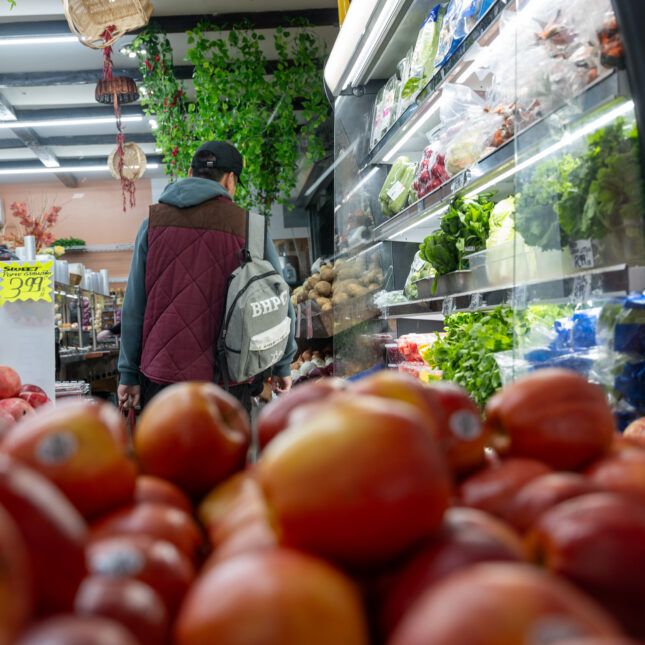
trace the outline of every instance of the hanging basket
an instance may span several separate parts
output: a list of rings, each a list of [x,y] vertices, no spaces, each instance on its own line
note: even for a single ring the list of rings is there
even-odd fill
[[[63,0],[64,11],[71,31],[77,36],[82,44],[94,49],[101,49],[111,45],[127,32],[146,26],[154,8],[151,0]],[[107,26],[115,26],[110,39],[105,40],[103,34]]]
[[[123,76],[115,76],[109,79],[100,79],[97,84],[95,90],[95,98],[98,103],[109,105],[113,105],[115,94],[119,105],[123,105],[134,102],[139,99],[139,93],[135,81],[129,77]]]
[[[146,169],[146,156],[139,146],[132,142],[128,142],[123,145],[124,156],[123,159],[123,178],[133,182],[141,178]],[[111,175],[116,179],[121,179],[119,172],[119,155],[117,146],[110,154],[108,160],[108,165]]]

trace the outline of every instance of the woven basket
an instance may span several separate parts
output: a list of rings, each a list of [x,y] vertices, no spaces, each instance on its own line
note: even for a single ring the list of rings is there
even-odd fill
[[[144,173],[146,169],[146,159],[145,154],[137,144],[130,142],[124,143],[124,161],[123,174],[125,178],[134,181],[138,180]],[[115,148],[110,154],[108,160],[108,165],[111,175],[116,179],[120,179],[118,164],[119,160],[117,153],[119,148]]]
[[[125,33],[145,26],[148,22],[154,8],[151,0],[63,0],[64,11],[71,31],[78,36],[80,43],[94,49],[101,49],[116,42]],[[107,27],[113,25],[115,29],[109,41],[104,41],[102,35]]]

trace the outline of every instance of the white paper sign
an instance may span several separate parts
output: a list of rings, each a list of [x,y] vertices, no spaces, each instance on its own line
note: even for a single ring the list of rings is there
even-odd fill
[[[393,201],[397,199],[402,193],[405,189],[405,186],[401,182],[397,181],[387,192],[388,197]]]

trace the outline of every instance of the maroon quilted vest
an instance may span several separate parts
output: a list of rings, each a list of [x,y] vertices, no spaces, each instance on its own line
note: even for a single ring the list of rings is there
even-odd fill
[[[141,372],[152,381],[163,384],[194,380],[213,381],[215,362],[215,347],[225,305],[227,277],[239,264],[238,252],[245,246],[246,230],[246,212],[225,198],[219,197],[193,207],[180,209],[161,202],[150,207],[148,229],[148,251],[146,265],[146,291],[147,299],[144,320],[141,365]]]

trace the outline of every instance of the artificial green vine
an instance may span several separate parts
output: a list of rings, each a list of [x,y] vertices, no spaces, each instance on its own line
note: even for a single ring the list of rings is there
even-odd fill
[[[157,120],[158,128],[155,132],[157,147],[162,150],[167,173],[174,177],[186,176],[194,150],[205,140],[231,140],[245,157],[244,186],[238,189],[235,202],[268,215],[274,202],[287,203],[296,184],[298,156],[303,152],[312,163],[324,156],[324,145],[316,133],[329,111],[322,85],[322,73],[324,47],[306,22],[295,24],[292,29],[277,28],[273,42],[279,59],[271,67],[261,48],[265,35],[254,31],[248,22],[223,32],[208,22],[201,22],[188,36],[189,46],[187,60],[194,65],[195,97],[189,101],[185,84],[175,78],[172,63],[172,50],[167,36],[152,23],[130,46],[138,55],[146,94],[141,98],[146,113]]]

